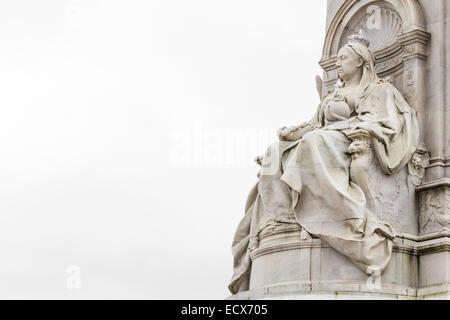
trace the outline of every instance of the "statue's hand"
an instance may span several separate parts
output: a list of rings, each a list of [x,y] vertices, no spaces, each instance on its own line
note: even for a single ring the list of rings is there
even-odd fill
[[[309,124],[311,123],[305,122],[303,123],[297,127],[299,129],[303,129],[311,125]]]
[[[289,141],[289,135],[290,135],[297,130],[298,130],[298,127],[294,126],[291,126],[287,127],[283,127],[278,130],[278,136],[281,141]]]
[[[302,130],[300,129],[303,129],[309,125],[306,123],[301,124],[303,125],[298,126],[294,126],[284,127],[278,130],[278,136],[281,141],[293,141],[297,140],[301,138],[300,134]]]

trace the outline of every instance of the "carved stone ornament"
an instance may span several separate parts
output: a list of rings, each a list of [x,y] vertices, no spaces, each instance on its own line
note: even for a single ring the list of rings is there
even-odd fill
[[[411,160],[408,164],[408,166],[409,174],[413,176],[417,177],[420,182],[416,185],[418,186],[424,177],[425,171],[425,170],[430,163],[430,155],[428,150],[418,148],[414,154],[412,159]]]
[[[421,192],[419,200],[421,213],[420,218],[420,231],[424,234],[434,232],[438,232],[450,229],[450,186],[437,189],[432,189],[427,191]]]

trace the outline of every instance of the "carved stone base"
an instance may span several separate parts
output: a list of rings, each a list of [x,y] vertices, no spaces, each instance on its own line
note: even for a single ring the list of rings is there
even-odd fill
[[[421,237],[405,234],[395,238],[392,258],[388,267],[380,277],[369,277],[344,256],[339,253],[319,239],[310,239],[302,240],[301,229],[292,225],[286,225],[279,230],[262,238],[257,249],[252,251],[252,267],[249,291],[240,293],[228,299],[435,299],[450,298],[450,233],[432,234]]]
[[[335,286],[331,284],[325,284],[310,282],[289,282],[243,292],[226,299],[229,300],[262,300],[266,299],[275,300],[450,300],[450,285],[435,286],[418,290],[410,288],[392,285],[383,285],[381,289],[377,291],[368,292],[361,288],[352,284]]]

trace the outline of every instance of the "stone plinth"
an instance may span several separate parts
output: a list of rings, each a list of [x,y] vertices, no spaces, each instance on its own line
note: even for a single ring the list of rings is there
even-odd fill
[[[346,258],[319,239],[305,239],[297,225],[283,225],[261,238],[259,248],[252,252],[252,275],[250,281],[250,290],[230,297],[230,299],[372,299],[441,299],[450,297],[450,285],[443,280],[450,274],[450,232],[420,237],[406,234],[401,235],[396,238],[392,258],[387,270],[379,277],[369,277]]]

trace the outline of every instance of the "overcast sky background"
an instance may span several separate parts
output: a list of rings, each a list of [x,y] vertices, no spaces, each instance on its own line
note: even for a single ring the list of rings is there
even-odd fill
[[[204,299],[223,299],[229,295],[227,285],[232,273],[231,241],[238,222],[242,218],[247,194],[256,181],[257,167],[251,160],[265,151],[270,142],[276,141],[276,128],[309,120],[319,103],[314,77],[322,72],[318,65],[325,35],[326,1],[270,0],[129,0],[19,1],[0,2],[0,298],[45,298]],[[80,267],[82,288],[74,291],[67,287],[69,266]]]

